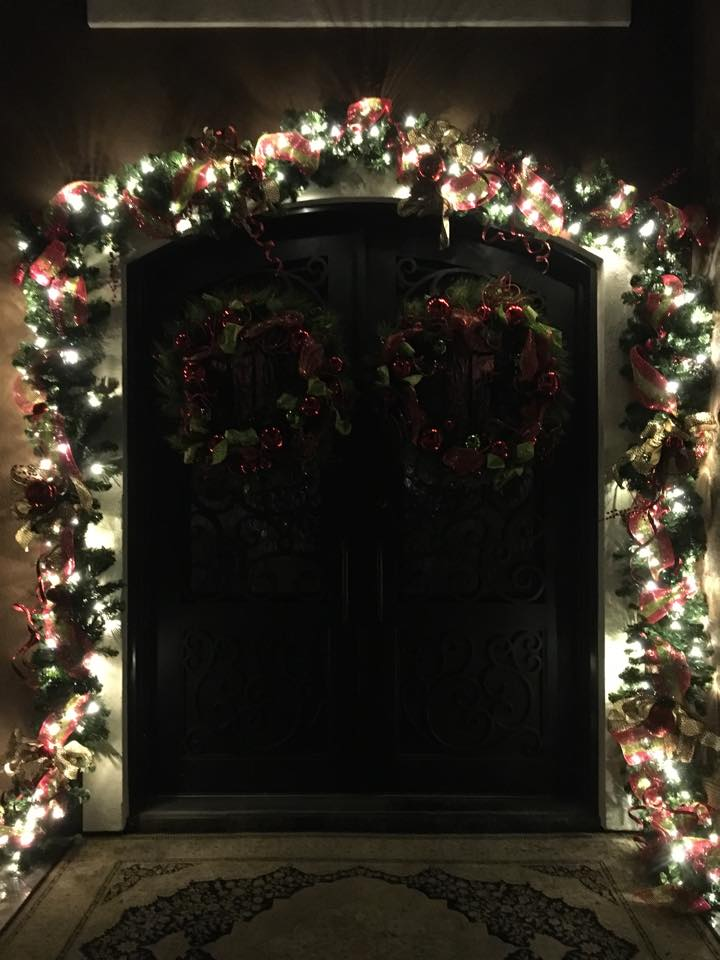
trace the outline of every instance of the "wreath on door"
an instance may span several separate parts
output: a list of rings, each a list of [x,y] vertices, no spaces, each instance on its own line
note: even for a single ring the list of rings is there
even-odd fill
[[[314,469],[332,451],[333,437],[350,433],[348,380],[335,317],[301,292],[282,284],[261,287],[247,287],[217,294],[205,293],[188,301],[182,317],[172,324],[165,342],[158,347],[158,377],[164,410],[174,427],[168,439],[186,463],[233,470],[246,477],[266,471],[277,473]]]
[[[398,328],[385,333],[376,380],[385,391],[387,404],[405,442],[408,456],[440,478],[452,476],[482,480],[500,491],[511,479],[529,476],[535,459],[548,457],[562,440],[571,400],[566,388],[568,365],[560,330],[543,320],[541,301],[521,289],[508,275],[494,279],[464,278],[449,286],[444,294],[405,302]]]

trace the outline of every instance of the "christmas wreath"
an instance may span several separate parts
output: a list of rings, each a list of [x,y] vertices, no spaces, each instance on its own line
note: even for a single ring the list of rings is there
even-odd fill
[[[560,330],[541,320],[541,304],[506,276],[496,279],[465,279],[450,286],[444,295],[405,303],[399,328],[384,336],[378,382],[389,391],[391,405],[411,450],[418,452],[425,466],[439,465],[459,476],[490,480],[495,488],[503,488],[509,480],[528,474],[536,455],[545,457],[561,441],[570,398],[565,388],[567,361]]]
[[[228,467],[248,476],[263,471],[307,469],[330,451],[334,434],[349,434],[347,380],[334,317],[308,298],[281,287],[247,288],[217,295],[206,293],[188,302],[183,316],[170,330],[169,342],[158,349],[159,368],[158,377],[165,410],[176,426],[168,439],[188,463]]]

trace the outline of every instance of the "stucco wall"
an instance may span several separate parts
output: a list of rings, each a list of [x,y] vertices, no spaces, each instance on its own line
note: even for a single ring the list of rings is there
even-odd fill
[[[43,0],[3,18],[1,56],[3,146],[0,156],[0,370],[0,462],[3,472],[27,457],[21,419],[14,406],[9,358],[23,333],[21,299],[9,281],[14,250],[7,227],[12,213],[41,206],[64,181],[101,176],[144,153],[169,148],[207,124],[235,123],[248,137],[273,127],[285,106],[302,107],[379,92],[394,99],[399,108],[445,116],[460,126],[484,125],[508,146],[521,146],[552,162],[558,170],[605,156],[621,176],[651,193],[677,168],[696,169],[702,178],[696,189],[685,183],[677,199],[701,194],[712,167],[705,154],[706,138],[720,98],[713,75],[715,56],[705,24],[718,31],[720,20],[710,1],[684,5],[643,0],[635,5],[635,25],[630,30],[274,31],[89,31],[84,21],[84,4],[78,0]],[[31,599],[32,567],[15,543],[10,483],[0,484],[0,744],[16,722],[31,723],[30,694],[13,675],[8,660],[23,638],[22,620],[9,609],[13,601]],[[677,8],[696,10],[696,28]],[[717,132],[708,135],[717,156]]]

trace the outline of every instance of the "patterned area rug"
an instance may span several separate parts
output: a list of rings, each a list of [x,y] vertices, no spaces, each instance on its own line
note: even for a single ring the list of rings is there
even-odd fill
[[[605,836],[388,836],[308,834],[304,835],[174,835],[91,838],[80,844],[53,870],[0,939],[0,959],[5,960],[348,960],[642,960],[719,960],[720,952],[714,937],[701,920],[676,914],[652,901],[634,872],[633,842],[628,838]]]

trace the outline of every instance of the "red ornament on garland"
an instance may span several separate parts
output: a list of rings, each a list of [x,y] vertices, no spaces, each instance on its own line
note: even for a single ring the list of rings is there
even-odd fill
[[[507,444],[501,440],[495,440],[490,445],[489,452],[503,460],[507,460],[509,456],[509,452]]]
[[[58,496],[58,491],[57,487],[54,483],[40,479],[29,481],[25,488],[25,498],[32,507],[45,510],[50,508],[55,502]]]
[[[291,331],[289,337],[289,343],[290,349],[294,352],[299,352],[302,348],[309,337],[308,331],[303,328],[299,328]]]
[[[181,331],[174,337],[174,343],[175,347],[181,350],[185,349],[189,346],[191,341],[189,335],[187,331]]]
[[[333,373],[338,374],[342,372],[344,368],[344,362],[342,358],[338,356],[332,356],[328,358],[328,365],[330,369]]]
[[[414,362],[410,359],[397,358],[392,361],[391,366],[393,372],[398,378],[403,379],[409,376],[411,376],[414,370]]]
[[[428,179],[437,182],[441,177],[445,170],[445,165],[441,156],[436,153],[427,153],[420,156],[417,167],[419,176],[424,179]]]
[[[260,434],[260,444],[264,451],[271,452],[278,451],[283,447],[284,441],[282,433],[279,428],[270,426],[263,429]]]
[[[192,361],[186,361],[183,365],[183,378],[186,383],[204,383],[206,379],[206,373],[205,368]]]
[[[476,309],[475,313],[479,321],[484,324],[488,322],[492,313],[492,309],[486,304],[480,304]]]
[[[451,315],[452,310],[449,301],[443,297],[435,296],[429,298],[426,304],[427,313],[432,320],[436,322],[447,322]]]
[[[421,448],[429,452],[438,452],[442,445],[443,437],[441,432],[438,428],[433,427],[425,429],[421,434],[418,441]]]
[[[645,725],[649,732],[655,736],[662,738],[675,732],[677,728],[677,722],[671,706],[655,703],[651,708],[645,723]]]
[[[560,386],[560,379],[558,373],[553,370],[548,370],[538,376],[537,387],[539,393],[548,398],[552,398],[559,392]]]
[[[509,325],[516,325],[522,322],[525,318],[525,314],[523,308],[517,304],[511,304],[504,308],[505,315]]]
[[[300,403],[298,408],[300,413],[304,416],[315,417],[320,414],[322,407],[320,399],[314,396],[306,396]]]

